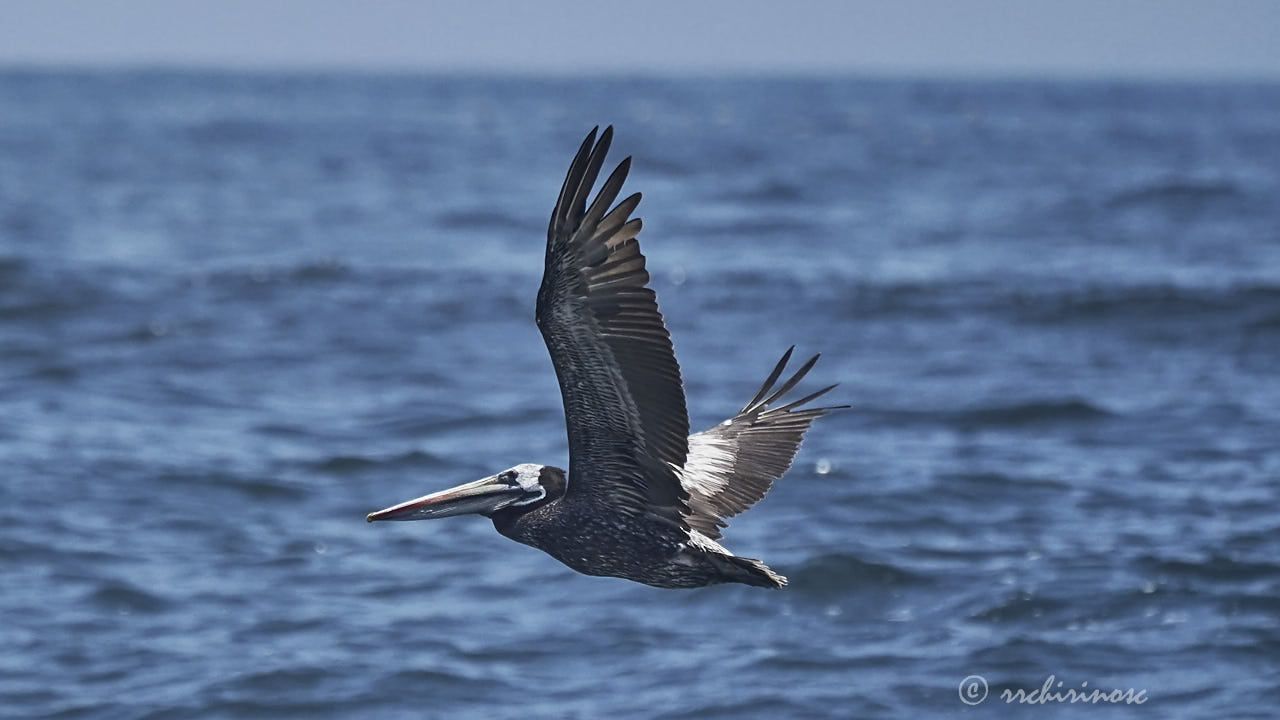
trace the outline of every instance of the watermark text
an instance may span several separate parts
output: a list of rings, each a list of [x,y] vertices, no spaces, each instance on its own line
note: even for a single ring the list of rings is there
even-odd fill
[[[1025,688],[1002,689],[997,697],[1007,704],[1017,704],[1038,705],[1054,703],[1093,704],[1116,704],[1139,705],[1145,704],[1149,700],[1146,689],[1124,688],[1106,688],[1090,687],[1089,681],[1083,681],[1076,687],[1068,686],[1051,673],[1040,687],[1029,690]],[[968,705],[979,705],[987,699],[989,691],[986,679],[980,675],[971,675],[963,679],[959,686],[959,700]]]

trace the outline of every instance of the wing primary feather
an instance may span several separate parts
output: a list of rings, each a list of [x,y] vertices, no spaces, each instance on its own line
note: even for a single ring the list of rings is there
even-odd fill
[[[623,160],[611,174],[597,194],[581,223],[581,231],[593,233],[593,237],[601,219],[607,212],[621,190],[630,169],[631,159],[629,156]]]
[[[789,379],[776,391],[761,403],[762,406],[767,406],[791,390],[795,385],[799,383],[819,359],[820,355],[816,355],[811,358]]]
[[[641,193],[636,192],[621,201],[600,221],[598,229],[592,238],[592,242],[598,238],[609,240],[622,227],[627,223],[631,213],[635,210],[642,198]],[[640,218],[635,218],[631,222],[639,222]]]
[[[582,173],[588,161],[599,127],[595,126],[588,134],[580,146],[570,166],[556,203],[556,211],[552,215],[548,231],[550,237],[553,237],[563,229],[568,220],[572,206],[570,192],[576,192],[579,185]]]
[[[840,384],[836,383],[823,388],[800,399],[779,407],[771,409],[771,412],[785,412],[814,400],[824,395]],[[846,409],[850,407],[849,405],[838,405],[819,408],[813,408],[810,410],[819,410]]]
[[[613,126],[608,126],[601,134],[595,146],[591,151],[588,161],[573,198],[571,205],[571,217],[577,218],[575,230],[579,230],[586,225],[581,219],[586,210],[587,202],[611,144],[613,133]]]
[[[792,345],[784,354],[753,398],[744,406],[743,411],[744,412],[753,407],[768,393],[770,389],[780,376],[788,362],[796,346]]]

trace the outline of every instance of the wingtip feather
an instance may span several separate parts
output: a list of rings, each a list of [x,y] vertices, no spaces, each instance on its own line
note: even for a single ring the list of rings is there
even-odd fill
[[[774,384],[781,375],[789,361],[796,346],[792,344],[782,356],[752,399],[744,406],[741,412],[746,413],[751,412],[758,408],[761,400],[765,395],[769,393]]]
[[[821,355],[815,354],[800,367],[793,376],[786,381],[778,390],[773,393],[760,404],[766,407],[784,395],[797,385],[807,374],[817,362]]]

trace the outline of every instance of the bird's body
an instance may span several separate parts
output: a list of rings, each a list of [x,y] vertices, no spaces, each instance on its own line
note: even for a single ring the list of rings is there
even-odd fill
[[[495,527],[506,537],[543,550],[574,570],[587,575],[614,576],[663,587],[695,587],[708,584],[714,575],[704,563],[694,562],[701,554],[683,549],[660,522],[643,517],[612,513],[600,514],[596,505],[566,497],[563,501],[531,512],[506,517],[494,515]]]
[[[679,368],[636,239],[642,222],[629,217],[641,199],[637,192],[613,206],[629,168],[629,157],[612,173],[588,207],[587,203],[612,137],[609,127],[596,143],[594,130],[587,136],[571,166],[550,220],[544,277],[538,293],[536,319],[551,355],[564,401],[570,460],[568,472],[548,465],[522,464],[499,474],[372,513],[368,520],[415,520],[467,513],[487,514],[502,535],[544,551],[583,574],[620,577],[660,587],[685,588],[728,582],[780,588],[787,581],[757,560],[735,556],[717,542],[726,519],[752,506],[787,469],[810,423],[833,407],[802,407],[835,386],[827,387],[798,400],[776,405],[812,368],[816,355],[774,391],[792,352],[788,350],[754,398],[734,418],[691,436]]]
[[[693,588],[718,582],[735,581],[767,586],[780,586],[786,580],[774,574],[757,561],[736,557],[699,532],[688,535],[655,518],[619,513],[601,513],[597,504],[567,494],[558,500],[528,511],[515,508],[493,513],[495,528],[506,537],[543,550],[574,570],[589,575],[618,577],[666,588]],[[550,471],[564,473],[557,468],[546,468]]]

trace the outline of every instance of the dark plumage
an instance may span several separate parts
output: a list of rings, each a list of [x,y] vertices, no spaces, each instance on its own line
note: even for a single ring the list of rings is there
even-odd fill
[[[537,297],[536,319],[552,358],[564,402],[570,461],[568,470],[525,463],[488,478],[403,503],[369,515],[369,521],[424,519],[466,513],[487,514],[501,534],[545,551],[580,573],[621,577],[660,587],[696,587],[725,581],[780,588],[786,581],[757,560],[735,556],[716,542],[727,519],[752,506],[787,469],[810,423],[834,407],[802,407],[835,387],[831,385],[800,399],[778,405],[815,364],[816,355],[774,391],[793,351],[788,349],[758,392],[733,418],[691,437],[680,371],[636,238],[642,221],[631,217],[641,198],[636,192],[614,205],[630,167],[630,157],[617,166],[588,205],[613,134],[608,127],[596,142],[596,129],[586,137],[570,167],[549,222],[544,275]]]

